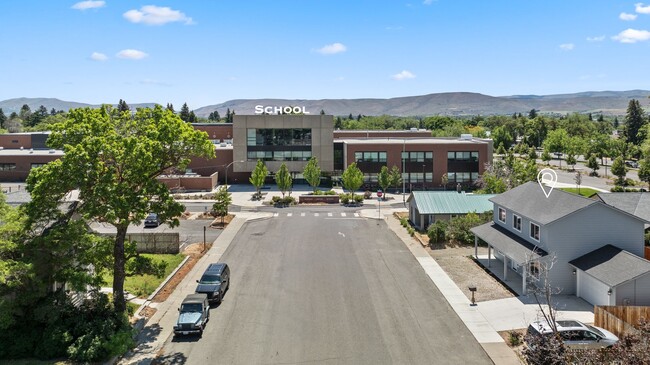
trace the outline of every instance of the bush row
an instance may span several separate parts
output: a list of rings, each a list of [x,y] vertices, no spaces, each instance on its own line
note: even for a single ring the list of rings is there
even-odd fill
[[[345,204],[354,203],[362,203],[364,199],[364,196],[356,194],[352,198],[352,194],[348,193],[343,193],[339,195],[341,203]]]

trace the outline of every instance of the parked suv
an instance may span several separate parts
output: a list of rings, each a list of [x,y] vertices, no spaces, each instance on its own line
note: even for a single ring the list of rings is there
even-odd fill
[[[619,339],[612,333],[602,328],[593,326],[574,320],[560,320],[556,322],[557,330],[565,345],[574,348],[604,348],[609,347],[617,343]],[[545,321],[535,321],[528,326],[527,333],[530,335],[551,335],[553,332],[551,326]]]
[[[221,303],[222,300],[225,293],[229,287],[229,283],[230,271],[228,265],[224,263],[211,263],[205,271],[200,280],[197,280],[198,285],[195,291],[197,293],[205,293],[207,296],[209,301],[212,302]]]
[[[174,335],[180,335],[197,334],[202,335],[204,329],[206,324],[209,319],[209,302],[206,294],[189,294],[183,301],[179,310],[179,316],[176,324],[174,327]]]

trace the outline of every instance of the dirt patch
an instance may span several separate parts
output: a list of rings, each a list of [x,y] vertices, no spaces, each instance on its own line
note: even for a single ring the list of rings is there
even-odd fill
[[[203,243],[195,243],[188,245],[182,253],[190,258],[187,261],[174,275],[160,291],[156,295],[152,300],[152,302],[164,302],[189,272],[198,261],[210,248],[212,244],[205,245],[205,251]]]
[[[218,217],[214,219],[210,226],[214,228],[223,229],[235,218],[235,216],[231,214],[228,215],[224,217],[223,218],[223,223],[221,217]]]
[[[475,298],[476,302],[488,301],[512,297],[514,296],[511,292],[495,279],[487,273],[475,262],[469,256],[474,254],[474,247],[460,246],[462,247],[447,247],[436,249],[426,248],[428,252],[461,290],[465,294],[467,298],[471,300],[471,293],[467,288],[471,285],[475,285],[477,289],[475,293]],[[480,248],[479,254],[486,248]]]
[[[146,306],[139,312],[139,316],[147,318],[151,318],[156,312],[156,309],[148,306]]]
[[[512,329],[514,330],[502,331],[498,331],[499,335],[503,338],[506,343],[515,353],[522,363],[525,363],[523,356],[523,351],[527,345],[524,342],[524,338],[526,334],[526,329]],[[518,339],[512,338],[518,335]]]

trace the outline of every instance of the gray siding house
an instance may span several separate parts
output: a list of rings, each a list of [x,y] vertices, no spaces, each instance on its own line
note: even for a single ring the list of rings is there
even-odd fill
[[[586,198],[556,189],[547,198],[536,182],[529,182],[490,199],[494,206],[493,221],[471,229],[475,236],[488,244],[490,254],[496,249],[495,256],[503,261],[504,267],[510,267],[522,276],[522,284],[525,292],[531,276],[538,276],[541,268],[554,261],[547,277],[553,287],[561,288],[561,294],[575,294],[594,304],[603,305],[627,304],[634,305],[650,305],[650,292],[637,291],[631,295],[628,287],[632,279],[637,287],[646,288],[650,283],[650,263],[643,258],[645,220],[597,200]],[[611,281],[606,277],[608,272],[622,272],[623,281]],[[609,245],[620,252],[606,251],[608,255],[598,250]],[[590,265],[596,262],[599,270],[594,270]],[[581,261],[573,261],[589,255]],[[627,262],[623,267],[620,262]]]

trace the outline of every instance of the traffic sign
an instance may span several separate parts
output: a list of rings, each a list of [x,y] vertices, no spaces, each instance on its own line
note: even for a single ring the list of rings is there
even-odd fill
[[[378,192],[377,190],[377,195],[380,199],[382,197],[383,193],[380,189]]]

